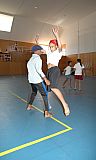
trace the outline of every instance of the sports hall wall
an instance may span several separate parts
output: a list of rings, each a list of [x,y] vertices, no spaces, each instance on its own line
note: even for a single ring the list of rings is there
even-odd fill
[[[26,64],[29,59],[31,56],[30,48],[31,48],[33,44],[31,43],[22,42],[18,41],[4,40],[1,39],[0,42],[0,51],[1,49],[0,58],[0,75],[23,75],[27,73]],[[10,50],[9,53],[6,53],[6,49]],[[19,49],[15,50],[15,48],[16,47]]]
[[[84,64],[86,73],[86,76],[96,76],[96,52],[92,52],[90,53],[84,53],[77,55],[79,54],[73,54],[68,56],[69,60],[71,60],[73,65],[76,63],[77,58],[80,58],[81,59],[83,64]]]
[[[0,54],[0,75],[23,75],[27,74],[27,67],[26,69],[27,62],[30,58],[32,54],[30,51],[33,44],[31,43],[27,43],[18,41],[16,42],[17,41],[3,40],[1,38],[0,43],[0,48],[2,52]],[[64,55],[60,61],[59,66],[60,70],[63,71],[63,69],[67,64],[67,57],[65,56]],[[46,55],[42,55],[41,57],[43,62],[43,72],[46,73],[47,71],[47,62]],[[10,46],[12,50],[8,53],[4,53],[6,52],[6,48],[10,48]],[[14,47],[15,43],[17,43],[17,46],[18,50],[15,50],[15,46],[16,47],[15,45]]]
[[[66,55],[72,60],[74,66],[74,63],[76,63],[76,59],[79,58],[81,58],[82,62],[85,66],[86,70],[86,75],[91,76],[96,76],[96,20],[95,22],[96,16],[96,12],[92,12],[94,13],[88,15],[80,20],[76,19],[78,20],[73,24],[69,25],[64,29],[64,33],[63,35],[65,42],[67,45]]]
[[[4,58],[5,55],[5,60],[3,59],[3,61],[1,56],[0,61],[0,75],[23,75],[27,74],[27,70],[26,66],[27,62],[31,56],[30,48],[31,48],[33,44],[32,43],[20,42],[19,41],[17,42],[19,50],[17,51],[14,50],[9,53],[10,55],[10,56],[6,58],[7,54],[8,53],[5,53],[6,48],[15,44],[16,43],[15,41],[3,40],[1,38],[0,43],[0,48],[2,51],[2,53],[1,52],[0,56],[3,55],[3,58]],[[79,58],[83,59],[82,60],[82,62],[85,66],[86,70],[86,75],[89,76],[96,76],[96,52],[90,52],[88,53],[83,53],[79,54]],[[66,67],[68,60],[72,60],[72,65],[74,65],[75,64],[78,57],[78,54],[71,54],[73,55],[63,56],[61,60],[60,59],[59,67],[62,73],[64,67]],[[46,58],[46,55],[42,55],[41,57],[43,61],[43,70],[45,74],[47,70]],[[10,57],[11,55],[11,59]]]

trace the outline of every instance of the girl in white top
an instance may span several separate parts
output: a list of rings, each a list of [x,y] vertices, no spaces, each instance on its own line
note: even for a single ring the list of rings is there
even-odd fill
[[[83,78],[84,66],[81,62],[81,59],[77,59],[77,63],[74,65],[75,73],[75,88],[74,89],[82,90],[81,89],[81,80],[83,80]]]
[[[72,66],[72,61],[68,61],[68,64],[66,68],[64,68],[64,72],[66,79],[63,84],[63,87],[65,87],[66,81],[67,83],[70,79],[70,89],[71,87],[71,73],[72,69],[71,64]]]
[[[59,39],[58,33],[58,29],[56,28],[55,27],[52,31],[56,39],[52,40],[50,40],[49,45],[50,51],[51,52],[47,53],[47,66],[48,64],[47,78],[48,78],[50,82],[50,86],[49,86],[50,88],[55,94],[59,99],[61,102],[63,106],[63,110],[65,115],[67,116],[71,113],[70,112],[68,105],[65,100],[62,93],[61,94],[62,89],[59,84],[58,80],[60,77],[60,69],[58,67],[59,60],[61,59],[62,55],[62,50],[61,43]]]

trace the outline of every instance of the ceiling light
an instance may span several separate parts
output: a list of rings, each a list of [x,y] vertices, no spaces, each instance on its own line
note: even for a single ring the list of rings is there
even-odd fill
[[[10,32],[11,30],[13,20],[13,16],[6,15],[2,14],[0,14],[0,31],[3,31]]]
[[[36,6],[33,8],[37,9],[39,7]]]

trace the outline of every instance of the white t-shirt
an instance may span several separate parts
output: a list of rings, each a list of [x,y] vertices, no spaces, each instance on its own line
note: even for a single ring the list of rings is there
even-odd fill
[[[65,71],[65,75],[70,75],[71,73],[71,68],[72,67],[68,66],[64,69]]]
[[[58,66],[59,60],[60,60],[62,56],[62,52],[59,52],[58,49],[57,50],[53,52],[49,51],[47,54],[47,64],[50,64],[48,63],[55,65],[53,66]]]
[[[83,64],[82,63],[82,67],[79,62],[74,65],[75,71],[75,75],[82,75],[82,70],[85,68]]]
[[[40,83],[44,80],[41,78],[45,77],[44,73],[42,71],[42,61],[39,55],[33,54],[29,61],[28,61],[27,65],[28,73],[28,77],[29,83],[38,84],[36,83]]]

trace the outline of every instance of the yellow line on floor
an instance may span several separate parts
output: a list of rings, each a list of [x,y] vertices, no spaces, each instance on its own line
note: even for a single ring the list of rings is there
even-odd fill
[[[10,93],[22,101],[26,103],[29,103],[27,101],[19,96],[15,93],[11,91],[10,92]],[[37,107],[33,105],[34,108],[39,111],[43,113],[43,111],[38,108]]]
[[[52,116],[51,119],[53,119],[53,120],[67,128],[72,130],[73,129],[59,120],[55,118]],[[15,93],[11,91],[10,92],[10,93],[19,99],[26,103],[29,103],[27,101],[19,96]],[[37,107],[33,105],[34,108],[39,111],[43,113],[43,111],[38,108]]]
[[[72,130],[68,128],[69,129],[62,130],[53,134],[49,135],[44,137],[31,142],[29,142],[19,146],[13,148],[2,152],[1,151],[0,156],[3,156],[16,151],[22,149],[33,145],[38,143],[49,139],[64,133],[70,131],[68,130]]]
[[[50,118],[52,119],[58,123],[62,125],[68,129],[71,130],[73,129],[67,125],[59,120],[53,117]]]
[[[13,148],[2,152],[0,152],[0,157],[8,154],[16,151],[22,149],[33,145],[43,141],[46,140],[47,140],[54,137],[69,131],[73,129],[72,128],[60,121],[52,116],[51,119],[52,119],[58,123],[64,126],[65,127],[67,128],[65,129],[60,131],[53,134],[51,134],[42,138],[35,140],[31,142],[29,142],[19,146]],[[10,93],[22,101],[26,103],[28,103],[28,102],[13,92],[11,90]],[[44,112],[35,106],[34,107],[35,109],[43,113]]]

